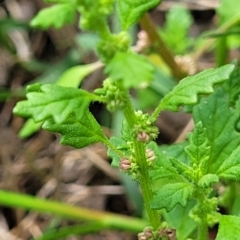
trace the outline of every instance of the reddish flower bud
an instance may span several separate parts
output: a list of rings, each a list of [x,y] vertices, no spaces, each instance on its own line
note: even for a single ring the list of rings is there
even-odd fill
[[[149,135],[145,132],[143,131],[144,132],[139,132],[137,135],[137,140],[141,142],[148,142],[150,139]]]
[[[131,162],[127,159],[123,158],[125,159],[121,159],[120,164],[119,166],[121,170],[126,171],[130,169],[131,167]]]

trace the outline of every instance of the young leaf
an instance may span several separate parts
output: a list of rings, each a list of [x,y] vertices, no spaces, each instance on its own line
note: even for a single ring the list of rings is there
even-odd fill
[[[63,122],[60,124],[56,123],[51,119],[47,120],[43,125],[43,129],[53,132],[56,132],[62,134],[61,140],[60,143],[64,145],[68,145],[72,146],[76,148],[81,148],[96,142],[105,142],[106,138],[103,133],[101,128],[95,119],[89,111],[87,110],[80,120],[77,120],[73,117],[68,117],[67,122]]]
[[[197,122],[202,121],[203,126],[206,130],[206,135],[208,139],[211,149],[210,156],[208,160],[208,172],[215,173],[226,159],[230,156],[234,149],[238,147],[240,143],[240,133],[236,131],[236,123],[239,118],[239,110],[232,107],[230,107],[229,96],[222,88],[219,88],[210,96],[201,100],[200,104],[194,107],[193,112],[194,121]]]
[[[197,103],[198,99],[197,94],[208,94],[213,92],[213,85],[227,80],[234,69],[234,65],[229,64],[217,69],[208,69],[204,71],[193,76],[187,77],[180,81],[180,83],[169,93],[164,97],[160,103],[159,108],[164,110],[177,111],[180,105],[188,105]]]
[[[118,14],[123,30],[128,30],[128,28],[139,20],[143,14],[152,8],[158,5],[161,1],[162,0],[118,0],[117,3],[117,8]]]
[[[204,188],[210,187],[212,185],[210,184],[216,183],[220,180],[219,179],[217,175],[215,174],[207,174],[203,176],[203,178],[202,176],[198,182],[198,186]]]
[[[62,27],[63,25],[69,23],[67,24],[73,23],[73,22],[75,18],[76,7],[72,2],[71,4],[67,3],[63,3],[61,4],[57,4],[42,10],[34,17],[30,23],[32,27],[37,27],[43,29],[47,29],[52,26],[53,27],[57,28],[57,29]]]
[[[173,51],[177,54],[184,54],[186,51],[190,46],[193,41],[188,35],[188,32],[193,21],[192,17],[189,11],[185,8],[181,6],[175,5],[177,6],[174,6],[167,12],[166,17],[166,22],[163,29],[161,30],[161,34],[166,43],[172,51]]]
[[[151,202],[151,208],[154,209],[160,209],[164,208],[168,211],[170,211],[174,208],[176,204],[181,204],[179,205],[185,206],[192,195],[193,190],[191,185],[188,185],[190,184],[183,182],[179,182],[181,183],[177,183],[167,184],[162,187],[153,198]]]
[[[216,239],[217,240],[224,240],[229,239],[234,240],[238,240],[240,235],[240,218],[235,216],[227,215],[229,216],[223,215],[221,216],[220,217],[220,221],[218,233]]]
[[[44,121],[50,118],[53,118],[55,122],[59,124],[63,122],[72,114],[78,121],[83,117],[84,117],[90,103],[94,95],[79,89],[63,87],[55,85],[49,84],[42,85],[40,84],[35,84],[27,87],[27,93],[26,95],[28,100],[18,102],[13,111],[14,113],[23,117],[32,117],[35,122],[39,122]]]
[[[74,87],[77,88],[83,80],[83,79],[94,71],[102,66],[103,65],[99,62],[95,62],[95,63],[77,66],[72,67],[65,71],[60,77],[57,81],[56,84],[60,86],[70,87]]]
[[[183,163],[176,158],[170,158],[170,162],[171,160],[172,165],[176,170],[179,175],[184,177],[188,180],[191,181],[194,177],[192,168],[187,165],[188,164]]]
[[[105,69],[105,73],[109,74],[109,77],[113,79],[114,80],[122,80],[125,87],[128,88],[133,87],[137,87],[143,84],[147,83],[153,79],[154,75],[154,68],[152,64],[147,61],[147,59],[142,56],[132,53],[120,53],[119,51],[109,63]]]
[[[42,126],[42,122],[37,122],[39,123],[33,122],[35,121],[31,118],[29,118],[24,124],[20,130],[18,134],[19,137],[24,139],[25,138],[29,137],[30,136],[34,133],[38,131],[41,127]]]
[[[204,129],[201,122],[198,122],[195,126],[194,131],[191,136],[189,141],[189,145],[184,149],[188,155],[190,159],[192,164],[196,163],[194,164],[201,165],[199,164],[205,162],[208,160],[210,153],[210,147],[208,143],[208,141],[206,137],[206,129]],[[203,168],[204,166],[206,164],[203,164]]]
[[[237,147],[231,154],[222,164],[217,171],[217,174],[219,177],[231,180],[236,180],[240,179],[240,146]]]

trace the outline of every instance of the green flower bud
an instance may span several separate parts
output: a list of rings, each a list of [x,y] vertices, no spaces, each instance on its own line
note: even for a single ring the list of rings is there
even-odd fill
[[[102,88],[97,88],[99,89],[95,89],[94,92],[95,94],[101,96],[105,96],[107,92],[106,89]]]

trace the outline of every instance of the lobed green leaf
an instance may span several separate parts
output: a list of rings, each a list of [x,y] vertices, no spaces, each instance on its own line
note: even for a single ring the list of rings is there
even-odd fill
[[[56,132],[61,134],[62,135],[60,143],[64,145],[68,145],[72,146],[76,148],[81,148],[96,142],[103,142],[103,143],[107,140],[100,126],[90,112],[87,110],[84,115],[80,120],[77,120],[73,117],[68,118],[66,122],[59,123],[55,123],[52,119],[47,120],[43,125],[43,129],[53,132]]]
[[[222,82],[229,78],[234,69],[234,65],[229,64],[217,69],[208,69],[204,71],[193,76],[187,77],[180,81],[178,85],[174,87],[174,89],[164,97],[160,103],[160,108],[165,110],[176,111],[178,110],[179,106],[184,105],[196,104],[198,100],[198,94],[208,94],[214,92],[213,85]]]
[[[193,114],[194,120],[195,122],[202,121],[203,126],[206,130],[206,134],[211,150],[208,161],[208,172],[215,173],[226,159],[230,156],[234,149],[238,147],[240,143],[240,133],[236,129],[236,123],[239,118],[239,110],[235,109],[236,108],[230,106],[229,94],[225,92],[222,88],[218,88],[212,95],[207,98],[201,100],[200,104],[194,107]],[[240,103],[238,100],[238,106]]]
[[[154,77],[154,69],[153,65],[149,62],[148,63],[147,59],[142,56],[132,53],[133,52],[124,53],[118,52],[105,68],[105,73],[109,74],[109,77],[114,80],[122,80],[125,87],[127,88],[134,87],[138,87],[143,84],[149,83]]]
[[[206,168],[208,157],[209,159],[210,152],[210,148],[207,137],[206,136],[206,129],[204,128],[203,127],[201,122],[198,122],[195,126],[194,130],[190,137],[189,141],[189,145],[186,147],[184,149],[188,156],[192,164],[196,164],[202,168],[201,170],[204,172],[206,172]]]
[[[13,111],[14,113],[23,117],[32,117],[35,122],[40,122],[49,119],[53,118],[55,123],[59,124],[63,123],[68,118],[72,115],[77,121],[84,117],[90,103],[94,95],[80,89],[63,87],[51,84],[47,84],[43,85],[39,84],[35,84],[27,87],[27,93],[26,95],[28,100],[18,102]]]
[[[47,29],[50,27],[54,27],[58,29],[62,27],[65,24],[70,24],[74,22],[76,10],[76,6],[74,4],[64,3],[60,3],[62,4],[57,4],[42,10],[31,20],[30,25],[33,27],[35,27],[43,29]]]
[[[225,240],[229,239],[234,240],[238,240],[240,235],[240,218],[235,216],[227,215],[229,216],[223,215],[221,216],[220,217],[220,221],[218,233],[216,239],[217,240]]]
[[[161,1],[162,0],[118,0],[117,3],[117,10],[118,14],[123,30],[128,30],[129,27],[135,23],[139,21],[143,14],[152,8],[158,5]]]
[[[179,182],[181,183],[176,183],[168,184],[164,185],[156,194],[151,202],[151,208],[154,209],[160,209],[164,208],[168,211],[170,211],[178,204],[185,206],[192,195],[193,191],[192,187],[190,184],[183,182]]]
[[[239,180],[240,178],[240,146],[238,146],[231,154],[222,164],[217,171],[217,175],[221,178],[232,180]]]

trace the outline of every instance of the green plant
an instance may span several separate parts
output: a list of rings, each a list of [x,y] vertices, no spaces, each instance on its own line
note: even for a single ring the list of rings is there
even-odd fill
[[[132,219],[133,227],[127,228],[124,217],[116,216],[107,218],[92,216],[90,212],[81,210],[79,218],[73,214],[64,212],[60,205],[33,198],[22,197],[20,203],[14,200],[15,195],[5,192],[1,193],[0,202],[10,206],[16,206],[45,211],[50,207],[49,212],[60,214],[67,217],[92,221],[95,225],[91,228],[86,224],[86,232],[96,231],[105,228],[127,229],[134,232],[139,231],[139,239],[185,239],[189,237],[201,240],[208,239],[208,228],[219,222],[220,224],[217,240],[233,239],[240,234],[239,224],[240,218],[236,216],[223,216],[218,211],[218,204],[222,204],[231,209],[231,205],[237,198],[237,192],[230,203],[226,201],[229,196],[218,196],[213,187],[225,180],[230,188],[233,181],[240,179],[240,161],[238,157],[240,149],[240,143],[239,132],[235,126],[239,121],[239,68],[237,63],[225,65],[217,69],[208,69],[195,75],[184,78],[168,93],[162,99],[152,114],[144,113],[140,110],[134,109],[129,92],[130,88],[138,88],[151,82],[154,77],[155,67],[144,57],[132,51],[130,47],[130,38],[127,31],[135,23],[150,9],[159,4],[159,0],[138,1],[124,0],[120,1],[108,0],[91,1],[87,0],[50,0],[54,5],[40,12],[31,22],[32,26],[46,29],[52,26],[58,28],[67,23],[72,23],[76,12],[81,13],[80,26],[83,30],[98,32],[100,39],[97,46],[99,56],[104,65],[104,71],[108,77],[103,83],[103,87],[96,90],[92,93],[77,88],[79,84],[78,80],[72,82],[70,71],[68,80],[61,84],[43,84],[37,83],[27,87],[27,99],[18,103],[14,109],[14,113],[23,117],[31,118],[37,123],[41,123],[44,129],[62,134],[61,143],[75,147],[81,148],[93,143],[100,142],[107,146],[109,155],[113,160],[112,165],[118,167],[139,183],[142,193],[147,216],[147,222]],[[193,105],[193,116],[195,123],[195,128],[188,141],[177,145],[159,148],[155,142],[159,132],[154,123],[163,110],[178,111],[180,106]],[[89,110],[90,103],[97,101],[103,103],[111,113],[119,110],[123,112],[125,119],[122,126],[122,136],[108,139],[104,134],[100,126]],[[185,74],[176,63],[165,44],[163,58],[169,66],[174,76],[181,76]],[[117,13],[121,23],[122,31],[116,34],[111,33],[107,20],[114,10],[115,1]],[[81,234],[85,232],[71,228],[66,235],[72,232]],[[142,19],[142,24],[149,24],[146,14]],[[187,210],[185,213],[177,210],[180,206]],[[191,231],[185,227],[191,221]],[[220,85],[215,92],[213,88],[216,84]],[[178,214],[182,217],[173,223]],[[183,219],[187,219],[185,223],[179,224]],[[80,69],[73,68],[74,74]],[[176,216],[170,215],[175,210]],[[148,228],[138,230],[143,226]]]

